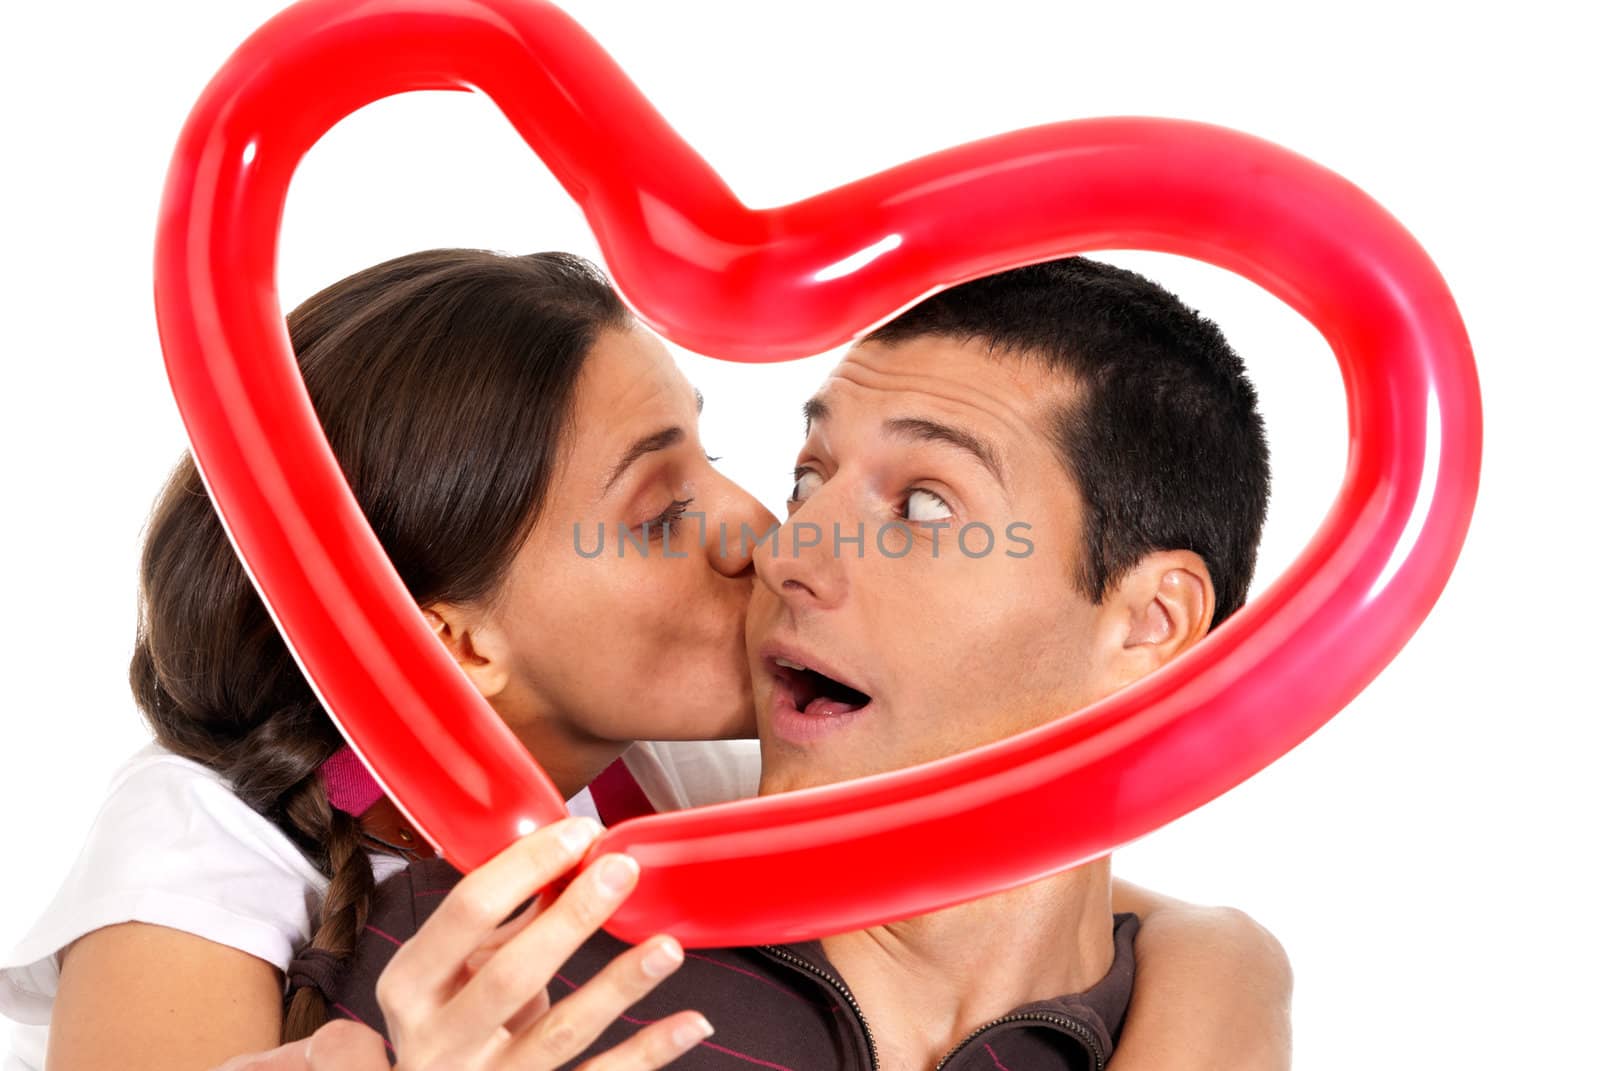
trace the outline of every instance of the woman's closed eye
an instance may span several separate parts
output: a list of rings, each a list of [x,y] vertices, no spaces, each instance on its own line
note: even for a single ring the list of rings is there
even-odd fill
[[[660,514],[644,522],[641,529],[646,538],[657,533],[667,537],[674,532],[679,521],[683,518],[694,499],[690,497],[682,500],[674,499]]]

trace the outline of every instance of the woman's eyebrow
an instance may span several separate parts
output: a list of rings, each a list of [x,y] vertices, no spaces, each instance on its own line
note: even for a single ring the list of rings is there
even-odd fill
[[[967,430],[925,418],[903,417],[885,421],[882,428],[891,435],[915,441],[944,443],[959,448],[976,458],[1007,491],[1007,483],[998,453],[992,444]]]
[[[623,454],[621,458],[611,471],[603,487],[602,496],[608,494],[630,466],[646,455],[673,447],[684,441],[686,436],[682,427],[673,426],[642,437],[634,442]]]

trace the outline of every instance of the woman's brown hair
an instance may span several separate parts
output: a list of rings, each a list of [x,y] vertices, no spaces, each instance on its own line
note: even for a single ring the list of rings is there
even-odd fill
[[[469,604],[492,595],[538,516],[559,458],[583,361],[601,330],[628,326],[630,315],[599,272],[580,257],[551,253],[512,257],[474,250],[433,250],[390,260],[331,285],[289,314],[288,329],[312,402],[355,496],[415,601]],[[183,459],[163,488],[148,526],[140,570],[140,615],[130,678],[137,702],[161,745],[220,774],[247,804],[277,825],[330,881],[310,947],[346,958],[364,924],[374,879],[356,818],[331,808],[317,772],[344,742],[310,690],[231,548],[190,457]],[[314,987],[296,991],[285,1014],[284,1041],[307,1036],[328,1018],[322,996]]]

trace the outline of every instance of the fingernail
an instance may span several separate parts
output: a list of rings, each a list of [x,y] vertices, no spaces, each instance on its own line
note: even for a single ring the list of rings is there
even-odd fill
[[[674,1031],[672,1037],[674,1044],[680,1048],[688,1048],[695,1045],[708,1038],[714,1033],[713,1026],[702,1016],[696,1015],[695,1019],[679,1026]]]
[[[602,827],[591,818],[583,817],[564,824],[558,834],[563,847],[571,854],[577,854],[585,851],[601,833]]]
[[[623,854],[609,855],[600,861],[596,878],[598,886],[604,894],[614,896],[620,895],[632,885],[639,872],[638,862],[630,856]]]
[[[664,977],[674,971],[683,962],[683,951],[675,940],[667,939],[649,952],[642,962],[643,971],[649,978],[656,979]]]

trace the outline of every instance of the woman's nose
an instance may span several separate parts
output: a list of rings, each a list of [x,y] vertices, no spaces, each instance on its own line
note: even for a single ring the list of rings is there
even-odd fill
[[[728,478],[718,473],[720,509],[707,519],[704,549],[715,569],[728,576],[735,577],[751,573],[754,549],[778,524],[777,518],[752,495]]]

